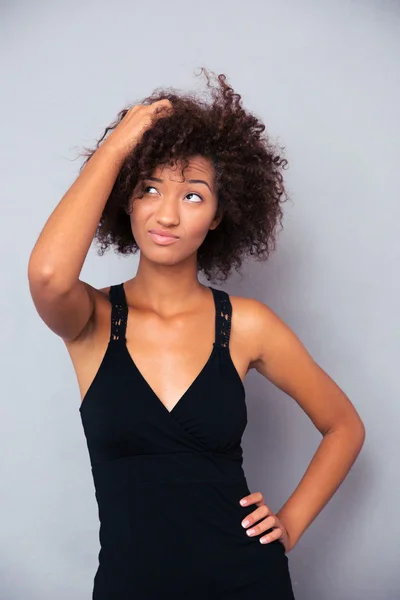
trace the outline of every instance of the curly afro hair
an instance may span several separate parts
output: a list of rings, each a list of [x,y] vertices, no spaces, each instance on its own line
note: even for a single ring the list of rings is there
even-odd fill
[[[209,281],[226,280],[233,267],[238,272],[246,255],[253,255],[259,260],[267,259],[271,251],[275,250],[278,225],[282,228],[282,204],[288,197],[284,187],[282,172],[288,161],[281,157],[277,148],[264,133],[265,125],[255,116],[241,107],[241,98],[226,82],[226,75],[220,74],[217,78],[219,85],[212,87],[207,70],[201,69],[205,73],[212,98],[211,104],[194,93],[179,93],[173,88],[158,88],[139,104],[148,105],[162,99],[168,99],[173,106],[173,113],[160,118],[144,131],[141,138],[124,160],[102,214],[95,236],[100,257],[113,244],[118,253],[125,255],[137,252],[138,248],[132,233],[129,215],[130,201],[134,192],[144,193],[144,182],[158,166],[182,164],[182,175],[188,164],[188,158],[197,155],[210,159],[214,167],[215,177],[214,183],[218,199],[216,216],[222,216],[222,220],[214,230],[209,230],[197,253],[198,271],[202,271]],[[93,149],[84,149],[83,155],[87,157],[81,167],[80,172],[108,133],[118,125],[131,107],[120,110],[115,121],[107,127]]]

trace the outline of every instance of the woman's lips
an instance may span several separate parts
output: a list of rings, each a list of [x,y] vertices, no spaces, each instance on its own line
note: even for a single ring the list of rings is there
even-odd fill
[[[174,242],[178,241],[178,239],[180,238],[161,235],[149,232],[150,237],[152,238],[154,242],[160,245],[168,245]]]

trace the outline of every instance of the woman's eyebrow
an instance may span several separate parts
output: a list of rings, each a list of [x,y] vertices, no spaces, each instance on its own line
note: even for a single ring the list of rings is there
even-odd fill
[[[209,185],[206,181],[198,179],[191,179],[186,181],[189,183],[202,183],[206,185],[210,190],[211,193],[212,191]],[[162,183],[164,182],[164,180],[159,178],[153,177],[149,177],[146,179]]]

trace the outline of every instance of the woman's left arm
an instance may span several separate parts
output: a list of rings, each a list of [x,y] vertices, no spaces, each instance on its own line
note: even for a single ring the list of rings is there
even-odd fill
[[[286,549],[290,550],[328,502],[343,481],[357,457],[365,441],[365,430],[362,420],[348,397],[321,367],[315,362],[294,332],[266,305],[256,300],[248,300],[252,306],[246,317],[248,330],[252,331],[256,359],[252,364],[259,372],[275,385],[294,399],[310,418],[323,437],[301,481],[290,497],[276,514],[287,533]]]

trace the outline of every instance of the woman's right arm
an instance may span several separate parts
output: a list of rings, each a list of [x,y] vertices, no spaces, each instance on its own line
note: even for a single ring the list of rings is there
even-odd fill
[[[92,316],[94,308],[94,288],[79,279],[80,274],[103,211],[120,169],[120,162],[118,152],[105,142],[92,156],[80,174],[58,204],[47,221],[31,253],[28,266],[28,274],[30,293],[39,315],[52,331],[69,341],[75,339],[87,324]]]
[[[90,324],[94,310],[96,289],[79,279],[82,268],[99,223],[104,208],[126,155],[139,140],[144,130],[151,124],[155,111],[163,105],[168,107],[172,106],[168,100],[162,100],[147,106],[138,105],[130,109],[115,129],[91,157],[80,174],[58,204],[47,221],[31,253],[28,266],[28,275],[30,292],[35,306],[41,318],[51,330],[67,341],[75,340],[86,326]]]

